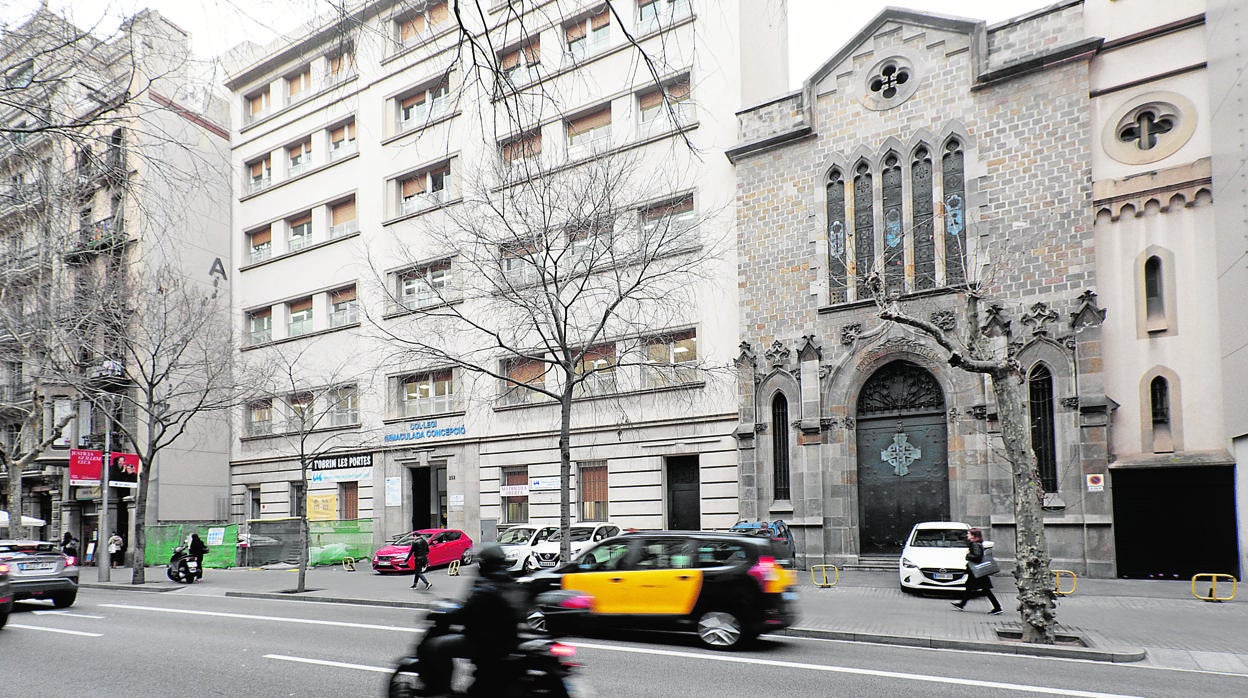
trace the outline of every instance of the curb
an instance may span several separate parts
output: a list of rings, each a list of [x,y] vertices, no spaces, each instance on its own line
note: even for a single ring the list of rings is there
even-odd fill
[[[180,590],[183,586],[158,587],[153,584],[146,583],[142,585],[99,583],[79,582],[79,588],[105,589],[152,593],[160,593]]]
[[[384,607],[404,608],[422,610],[430,610],[434,605],[429,602],[408,602],[336,597],[299,595],[295,593],[226,591],[224,597],[292,601],[330,603]]]
[[[1142,649],[1135,649],[1118,651],[1101,649],[1019,643],[1004,643],[917,636],[902,636],[809,628],[791,627],[780,633],[789,636],[925,648],[969,650],[1005,654],[1077,659],[1110,663],[1129,663],[1143,661],[1148,653]]]

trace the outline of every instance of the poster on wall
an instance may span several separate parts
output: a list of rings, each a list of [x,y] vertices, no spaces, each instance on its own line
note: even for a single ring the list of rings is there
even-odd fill
[[[320,521],[333,520],[337,519],[338,497],[337,493],[328,493],[324,494],[307,494],[307,518],[311,521]]]
[[[401,477],[386,477],[384,490],[385,506],[390,507],[396,507],[401,506]]]

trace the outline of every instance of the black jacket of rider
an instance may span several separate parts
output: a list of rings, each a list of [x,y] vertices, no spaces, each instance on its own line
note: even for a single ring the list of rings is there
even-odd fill
[[[519,620],[519,613],[515,602],[518,591],[515,582],[509,578],[480,576],[476,579],[470,592],[461,607],[449,613],[446,620],[453,624],[461,624],[464,628],[464,634],[471,644],[474,655],[490,657],[504,654],[518,645],[517,627]]]

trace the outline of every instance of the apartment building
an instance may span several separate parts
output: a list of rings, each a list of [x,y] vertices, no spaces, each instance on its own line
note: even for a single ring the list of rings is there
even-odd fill
[[[42,7],[25,23],[5,31],[3,39],[5,102],[0,118],[11,130],[0,149],[4,188],[0,204],[0,244],[5,254],[0,269],[4,324],[0,329],[0,420],[8,453],[24,454],[63,424],[63,430],[21,475],[24,512],[48,522],[35,533],[50,540],[70,531],[83,542],[93,539],[99,514],[100,488],[72,486],[66,468],[70,449],[103,449],[109,431],[114,452],[129,451],[116,425],[136,434],[149,426],[132,405],[138,389],[118,339],[134,329],[125,312],[126,289],[156,267],[167,267],[206,287],[222,282],[229,255],[227,153],[224,102],[193,74],[188,33],[151,10],[127,19],[112,37],[100,38]],[[218,521],[226,517],[228,421],[203,417],[188,423],[186,437],[164,450],[150,478],[146,521]],[[112,488],[110,525],[132,541],[135,503],[134,489]],[[92,406],[112,403],[112,411]]]
[[[738,517],[734,388],[714,376],[736,353],[735,193],[731,166],[721,153],[737,140],[735,111],[786,84],[784,3],[762,1],[622,0],[608,2],[496,3],[482,12],[462,10],[463,32],[447,2],[364,2],[332,21],[280,41],[231,75],[234,190],[232,292],[241,366],[266,366],[290,386],[253,399],[238,411],[231,457],[232,520],[293,517],[305,502],[312,518],[370,521],[375,541],[415,528],[447,526],[489,539],[505,524],[559,520],[559,406],[517,386],[550,379],[536,363],[500,356],[495,377],[402,350],[439,306],[463,307],[465,316],[491,311],[452,294],[480,277],[453,232],[492,202],[508,202],[517,183],[552,182],[622,162],[642,185],[615,190],[594,239],[646,233],[661,223],[679,230],[691,248],[727,241],[683,287],[691,301],[603,340],[582,358],[591,376],[576,395],[571,421],[573,520],[609,520],[637,528],[728,527]],[[531,252],[520,245],[503,252],[497,268],[519,297],[534,279],[517,258]],[[646,346],[665,377],[616,362],[626,346]],[[522,227],[520,215],[498,219]]]

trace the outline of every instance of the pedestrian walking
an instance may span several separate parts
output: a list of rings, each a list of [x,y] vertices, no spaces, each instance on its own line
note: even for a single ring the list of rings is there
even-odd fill
[[[107,542],[107,549],[111,567],[118,568],[123,561],[123,550],[124,542],[121,536],[115,530]]]
[[[61,551],[66,555],[76,559],[78,555],[77,541],[71,533],[66,531],[63,536],[61,543]]]
[[[983,562],[985,555],[982,532],[979,528],[970,528],[967,534],[967,541],[968,551],[966,555],[967,564],[965,589],[959,602],[951,602],[954,608],[960,611],[964,610],[970,599],[981,594],[987,597],[992,605],[989,615],[999,615],[1003,613],[1003,609],[992,591],[992,586],[990,575],[975,577],[972,573],[972,565]]]
[[[411,588],[415,590],[420,582],[424,582],[424,590],[430,590],[432,585],[426,577],[424,573],[428,566],[429,545],[426,539],[418,534],[413,534],[413,540],[409,550],[409,558],[415,574]]]

